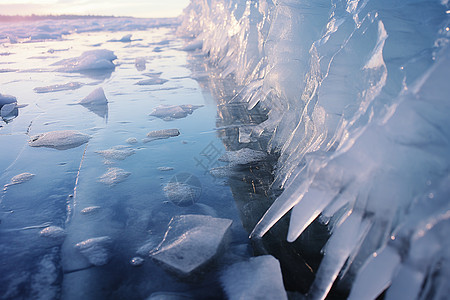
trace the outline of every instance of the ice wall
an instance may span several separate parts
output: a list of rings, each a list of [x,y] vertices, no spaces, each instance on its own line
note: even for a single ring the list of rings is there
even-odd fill
[[[252,129],[252,137],[271,136],[269,151],[279,152],[280,156],[277,167],[275,185],[283,187],[284,191],[256,226],[251,236],[258,239],[290,210],[291,214],[288,241],[295,241],[315,218],[329,225],[331,237],[323,250],[324,258],[308,295],[312,299],[324,299],[336,280],[351,290],[350,299],[374,299],[388,287],[387,299],[439,299],[450,292],[446,281],[450,272],[450,252],[445,237],[450,231],[449,189],[450,145],[449,95],[450,61],[449,35],[450,13],[448,1],[407,0],[394,2],[386,0],[311,1],[297,0],[224,1],[214,0],[204,1],[194,0],[185,11],[180,33],[195,38],[192,44],[202,45],[202,51],[209,54],[210,59],[223,70],[222,77],[232,76],[236,83],[236,95],[230,101],[242,100],[248,103],[248,109],[267,109],[269,119]]]

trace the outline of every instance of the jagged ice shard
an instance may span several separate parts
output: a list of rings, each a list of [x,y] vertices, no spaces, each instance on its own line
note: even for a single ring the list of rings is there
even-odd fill
[[[450,146],[449,95],[450,59],[449,38],[450,18],[448,1],[337,1],[264,0],[258,1],[193,1],[186,10],[179,33],[192,38],[222,71],[222,77],[231,76],[237,85],[235,98],[245,102],[249,110],[260,109],[267,111],[268,119],[252,129],[251,137],[271,136],[267,151],[279,153],[274,185],[284,190],[253,230],[251,238],[260,238],[291,209],[288,241],[295,241],[316,218],[328,226],[331,236],[323,250],[324,257],[308,294],[309,299],[324,299],[337,279],[348,286],[351,299],[374,299],[386,290],[386,299],[441,299],[449,296],[450,252],[446,236],[450,231],[449,188]]]

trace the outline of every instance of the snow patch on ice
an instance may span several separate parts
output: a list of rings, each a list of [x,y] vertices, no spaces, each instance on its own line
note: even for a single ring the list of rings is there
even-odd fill
[[[70,83],[52,85],[43,87],[37,87],[33,89],[36,93],[46,93],[62,91],[79,89],[80,88],[84,85],[83,84],[78,82],[68,82]]]
[[[114,185],[123,182],[131,173],[119,168],[109,168],[106,173],[99,177],[99,182],[110,185]]]
[[[77,147],[88,142],[90,138],[90,136],[74,130],[65,130],[61,131],[53,131],[33,136],[28,142],[31,147],[45,147],[52,148],[60,150],[64,150]]]

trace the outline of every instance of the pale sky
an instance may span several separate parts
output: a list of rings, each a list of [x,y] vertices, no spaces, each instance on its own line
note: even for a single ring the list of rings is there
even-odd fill
[[[181,14],[183,8],[189,4],[190,0],[0,0],[0,15],[10,15],[51,14],[55,15],[59,14],[98,15],[130,16],[139,17],[175,17]]]

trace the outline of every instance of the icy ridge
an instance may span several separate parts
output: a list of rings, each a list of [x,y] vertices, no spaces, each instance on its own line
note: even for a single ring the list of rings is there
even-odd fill
[[[367,0],[295,1],[291,0],[231,1],[193,1],[185,11],[180,33],[192,37],[222,70],[222,77],[233,76],[239,89],[234,98],[247,102],[249,110],[258,105],[268,110],[268,120],[253,129],[252,136],[271,134],[270,151],[280,152],[275,183],[285,189],[253,231],[252,237],[259,238],[292,208],[288,240],[293,241],[317,218],[329,225],[332,235],[324,249],[325,256],[308,295],[312,299],[324,299],[338,277],[343,282],[353,282],[350,297],[355,299],[368,298],[373,299],[390,286],[386,295],[391,299],[436,299],[450,292],[445,280],[450,272],[448,243],[442,241],[442,235],[449,232],[448,181],[450,162],[450,122],[446,116],[450,111],[448,97],[450,90],[446,80],[450,75],[449,24],[448,1],[375,1]],[[404,290],[410,281],[420,288]]]

